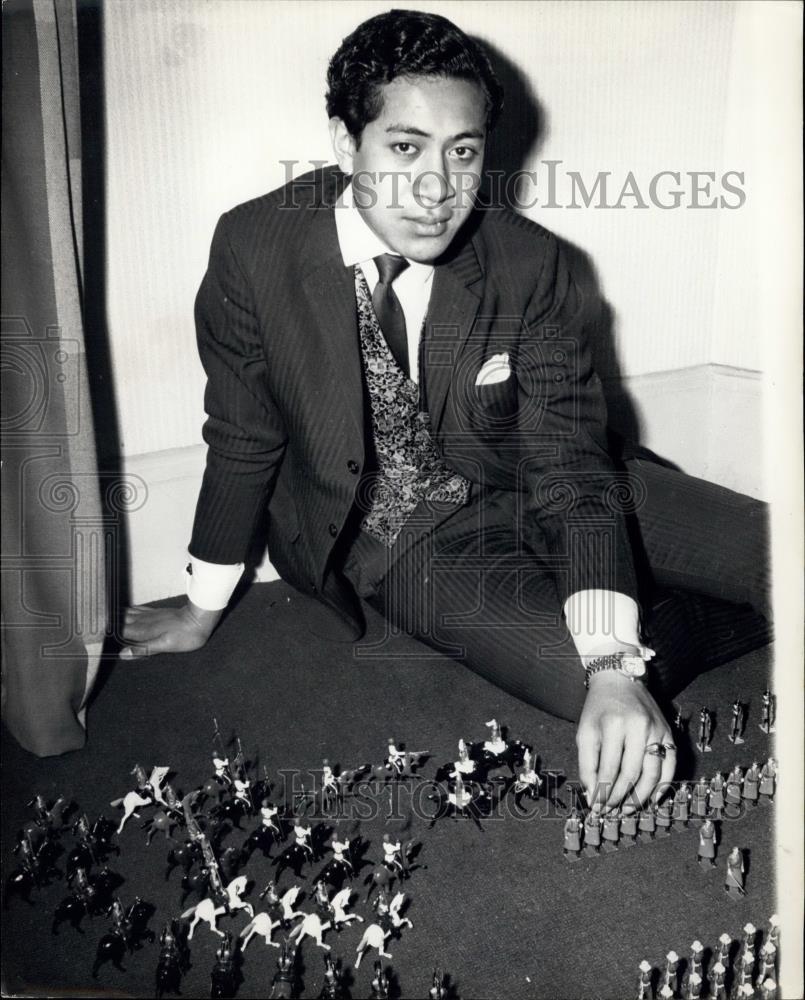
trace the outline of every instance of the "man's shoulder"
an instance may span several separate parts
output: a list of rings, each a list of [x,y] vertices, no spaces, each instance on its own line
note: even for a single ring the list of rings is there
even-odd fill
[[[492,253],[499,253],[515,259],[525,257],[529,259],[542,257],[556,246],[557,239],[552,232],[540,224],[524,216],[507,206],[480,206],[477,210],[478,220],[478,231]]]
[[[231,232],[246,234],[262,233],[266,235],[280,231],[286,237],[289,231],[302,231],[307,220],[311,219],[315,212],[332,208],[347,182],[345,175],[335,165],[321,166],[293,178],[269,192],[236,205],[224,213],[222,220]]]

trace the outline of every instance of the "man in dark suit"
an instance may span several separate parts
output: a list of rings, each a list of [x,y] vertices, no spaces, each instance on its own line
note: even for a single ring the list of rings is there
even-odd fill
[[[713,637],[698,636],[681,600],[645,598],[634,555],[647,556],[657,582],[735,600],[763,601],[762,505],[641,459],[617,465],[608,449],[605,405],[585,337],[585,305],[555,238],[541,227],[500,206],[479,204],[485,143],[503,105],[501,89],[482,49],[447,20],[430,14],[393,10],[361,24],[330,61],[327,102],[336,167],[319,170],[225,214],[218,225],[196,307],[199,350],[208,378],[204,435],[209,451],[192,537],[188,602],[182,609],[132,609],[128,617],[129,655],[199,648],[214,629],[241,574],[254,534],[268,513],[268,553],[284,580],[327,603],[357,639],[363,628],[360,598],[379,609],[389,621],[517,695],[558,715],[578,720],[580,779],[596,804],[633,808],[673,775],[676,756],[671,730],[654,697],[685,685]],[[740,544],[725,537],[727,522]]]

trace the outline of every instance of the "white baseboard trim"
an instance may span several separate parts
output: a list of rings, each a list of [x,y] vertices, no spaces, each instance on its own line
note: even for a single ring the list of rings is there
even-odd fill
[[[636,420],[642,443],[691,474],[764,499],[762,467],[762,373],[720,365],[703,365],[604,381],[614,429],[630,431]],[[128,527],[131,599],[139,604],[184,592],[184,570],[197,497],[205,464],[206,446],[192,446],[124,457],[125,473],[141,478],[148,495],[144,503],[128,516]],[[277,580],[277,574],[266,557],[257,572],[259,581]]]

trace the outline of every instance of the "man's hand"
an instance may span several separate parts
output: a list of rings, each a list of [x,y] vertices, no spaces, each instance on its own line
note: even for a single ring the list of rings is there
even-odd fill
[[[655,802],[674,776],[677,755],[672,734],[668,724],[652,696],[642,682],[632,680],[616,670],[598,672],[590,677],[589,688],[576,736],[579,758],[579,774],[591,808],[601,811],[622,807],[623,813],[632,813],[655,792]],[[646,746],[657,743],[666,746],[665,758],[646,753]]]
[[[196,650],[204,645],[221,618],[223,611],[210,611],[199,608],[189,600],[181,608],[150,608],[146,606],[136,606],[127,608],[125,613],[124,640],[130,644],[121,650],[121,658],[132,659],[164,652],[186,652]]]

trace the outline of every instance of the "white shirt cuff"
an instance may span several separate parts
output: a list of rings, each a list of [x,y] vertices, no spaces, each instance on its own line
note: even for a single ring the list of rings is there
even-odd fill
[[[575,592],[566,600],[563,610],[567,625],[579,655],[582,659],[594,653],[603,654],[609,650],[616,651],[626,645],[638,647],[642,652],[645,648],[639,638],[639,607],[631,597],[620,592],[596,589]]]
[[[204,610],[215,611],[225,609],[243,573],[245,563],[231,564],[217,564],[206,562],[191,556],[185,574],[188,599],[198,607]]]

